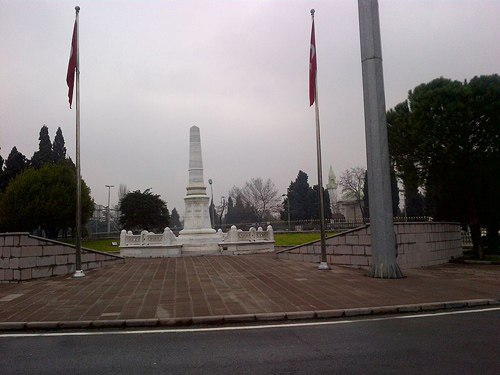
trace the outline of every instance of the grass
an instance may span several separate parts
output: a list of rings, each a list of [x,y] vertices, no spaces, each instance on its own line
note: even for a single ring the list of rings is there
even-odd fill
[[[119,251],[119,247],[117,246],[113,246],[111,242],[115,242],[119,244],[119,239],[117,238],[105,238],[107,239],[87,240],[83,240],[81,244],[83,248],[84,247],[90,249],[104,252],[113,251]],[[66,241],[74,245],[76,242],[73,240],[71,241]]]
[[[298,233],[275,233],[275,245],[280,246],[290,245],[293,246],[321,239],[320,238],[320,233],[312,232],[302,232]],[[331,236],[337,232],[327,232],[325,236]]]

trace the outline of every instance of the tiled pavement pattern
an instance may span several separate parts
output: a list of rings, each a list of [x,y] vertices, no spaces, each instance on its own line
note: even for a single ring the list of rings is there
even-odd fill
[[[405,270],[405,279],[395,280],[368,279],[364,270],[336,267],[331,271],[318,271],[315,264],[276,259],[274,254],[262,255],[170,258],[156,259],[127,259],[125,264],[86,272],[87,277],[82,279],[72,279],[66,276],[59,276],[18,284],[0,284],[0,322],[83,321],[191,317],[324,310],[384,306],[477,299],[500,299],[500,266],[468,265],[450,264],[415,270]]]

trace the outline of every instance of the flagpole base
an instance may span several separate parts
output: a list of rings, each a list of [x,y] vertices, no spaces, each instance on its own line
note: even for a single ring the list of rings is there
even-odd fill
[[[86,277],[86,276],[83,271],[84,270],[76,270],[74,274],[73,273],[72,278],[81,278]]]
[[[331,270],[331,268],[327,262],[321,262],[318,267],[318,270]]]

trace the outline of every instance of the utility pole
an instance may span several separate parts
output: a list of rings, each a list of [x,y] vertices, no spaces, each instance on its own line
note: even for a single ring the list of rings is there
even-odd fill
[[[108,238],[110,235],[110,189],[115,186],[113,185],[106,185],[104,186],[108,188],[108,198],[107,215],[107,228]]]

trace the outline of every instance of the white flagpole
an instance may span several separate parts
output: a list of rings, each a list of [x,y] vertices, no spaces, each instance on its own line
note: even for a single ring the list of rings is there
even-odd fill
[[[82,269],[81,260],[81,178],[80,155],[80,91],[79,78],[80,74],[79,65],[79,16],[80,6],[75,6],[76,14],[76,41],[77,39],[76,48],[77,57],[76,68],[76,166],[77,180],[76,225],[76,249],[75,272],[73,275],[74,278],[86,277]]]
[[[320,231],[321,235],[321,261],[318,267],[319,270],[330,270],[331,268],[327,262],[326,253],[326,242],[324,210],[324,200],[323,193],[322,172],[321,147],[320,133],[319,112],[318,97],[318,93],[317,70],[316,70],[314,79],[315,81],[315,101],[315,111],[316,133],[317,157],[318,188],[319,200]],[[311,15],[314,23],[314,16],[315,10],[311,9]]]

